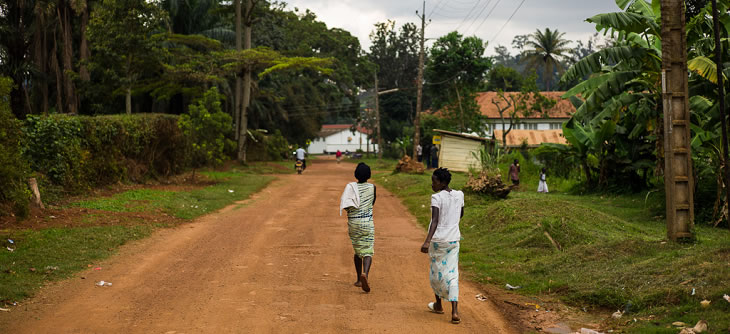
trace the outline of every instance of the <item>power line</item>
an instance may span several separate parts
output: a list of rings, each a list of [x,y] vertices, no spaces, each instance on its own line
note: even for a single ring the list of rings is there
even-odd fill
[[[475,34],[484,23],[489,18],[501,1],[502,0],[497,0],[497,1],[495,4],[482,21],[473,32]],[[469,28],[471,28],[471,26],[476,20],[470,24]]]
[[[461,27],[469,18],[473,13],[476,13],[476,9],[481,2],[483,0],[480,0],[476,2],[472,9],[464,19],[455,29],[457,32]],[[486,5],[485,7],[489,5],[489,2],[490,4],[492,0],[489,0]],[[478,16],[478,15],[474,17],[475,20]]]
[[[494,41],[496,38],[502,31],[507,25],[511,20],[517,12],[522,6],[526,0],[522,0],[518,6],[514,11],[512,14],[499,30],[492,38],[491,41]]]

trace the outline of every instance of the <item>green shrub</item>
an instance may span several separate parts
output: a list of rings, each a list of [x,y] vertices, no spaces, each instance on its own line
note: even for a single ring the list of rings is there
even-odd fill
[[[29,174],[29,168],[27,163],[23,158],[21,150],[22,136],[21,127],[20,123],[11,112],[9,104],[9,94],[12,86],[12,82],[9,78],[0,77],[0,203],[6,203],[12,205],[16,215],[23,217],[27,216],[30,194],[26,181]],[[0,214],[4,214],[5,210],[0,210]]]
[[[60,186],[70,192],[77,192],[90,187],[130,180],[139,181],[148,177],[174,174],[185,166],[184,137],[177,125],[178,117],[173,115],[149,114],[138,115],[82,116],[55,115],[49,116],[29,116],[23,128],[24,138],[24,154],[30,163],[32,170],[42,174],[41,179],[49,181],[48,186]]]
[[[269,160],[277,160],[288,159],[290,152],[289,143],[277,128],[273,134],[266,136],[264,140]]]
[[[188,141],[188,150],[192,166],[196,168],[210,164],[217,165],[221,164],[226,157],[224,152],[226,144],[226,135],[230,134],[232,130],[231,121],[231,116],[221,110],[221,101],[223,97],[215,86],[206,92],[203,97],[198,100],[196,104],[191,104],[187,114],[181,115],[178,124]]]

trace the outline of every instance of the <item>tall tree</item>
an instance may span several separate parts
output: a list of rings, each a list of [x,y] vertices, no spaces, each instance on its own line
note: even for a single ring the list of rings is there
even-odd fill
[[[561,75],[564,69],[562,63],[564,59],[571,50],[566,46],[571,42],[563,38],[565,34],[558,31],[546,28],[544,32],[539,30],[529,36],[529,38],[525,44],[526,49],[524,52],[524,56],[523,60],[527,62],[529,67],[536,69],[541,66],[544,70],[543,77],[547,91],[551,91],[551,83],[554,78],[554,71],[557,70]]]
[[[142,75],[150,70],[159,70],[161,59],[159,46],[162,36],[155,34],[166,18],[166,13],[155,4],[142,0],[103,0],[92,14],[88,30],[89,37],[94,51],[91,60],[91,64],[116,80],[116,92],[125,96],[125,109],[127,114],[131,114],[133,89],[140,84],[139,80]]]
[[[27,84],[30,78],[31,66],[28,56],[31,44],[34,4],[33,0],[0,1],[0,74],[10,77],[14,83],[10,93],[10,104],[14,115],[19,118],[23,118],[27,114],[31,112]]]
[[[444,116],[455,120],[461,131],[483,132],[484,126],[479,108],[475,101],[475,95],[485,78],[487,72],[492,65],[491,59],[485,56],[486,43],[479,38],[475,36],[465,38],[457,32],[452,32],[439,38],[431,48],[425,74],[429,94],[432,98],[432,109],[441,110]]]

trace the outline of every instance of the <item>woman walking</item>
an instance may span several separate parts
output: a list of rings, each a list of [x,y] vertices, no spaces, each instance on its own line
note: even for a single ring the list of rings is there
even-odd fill
[[[431,262],[430,269],[430,284],[437,300],[428,304],[428,308],[434,313],[443,314],[444,310],[441,302],[442,298],[451,302],[452,310],[452,323],[456,324],[460,323],[460,317],[458,313],[458,262],[460,238],[459,222],[464,213],[464,196],[463,192],[449,188],[451,173],[445,168],[437,168],[432,175],[432,190],[436,193],[431,196],[431,204],[432,216],[427,237],[421,248],[421,252],[429,254]]]
[[[376,186],[367,182],[371,175],[371,171],[368,165],[364,163],[359,163],[356,168],[354,173],[355,177],[358,181],[349,183],[346,187],[341,197],[340,212],[344,209],[347,211],[348,221],[348,231],[355,254],[353,258],[356,271],[357,280],[354,285],[362,288],[363,291],[370,292],[370,286],[368,281],[369,271],[372,264],[372,257],[374,253],[374,232],[373,209],[376,198]]]

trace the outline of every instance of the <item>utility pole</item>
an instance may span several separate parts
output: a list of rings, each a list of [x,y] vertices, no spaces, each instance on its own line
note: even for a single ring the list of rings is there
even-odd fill
[[[382,159],[382,137],[380,121],[379,99],[378,76],[377,71],[375,72],[374,81],[375,103],[376,129],[378,138],[377,145],[378,143],[377,158],[378,160]]]
[[[416,113],[414,121],[414,140],[412,154],[412,158],[416,160],[417,154],[417,147],[420,143],[420,114],[422,110],[423,98],[422,99],[423,89],[423,74],[424,68],[425,46],[425,21],[426,17],[425,6],[425,0],[423,2],[423,12],[419,17],[422,22],[420,36],[420,43],[419,64],[417,82],[417,98]],[[415,12],[418,16],[418,11]]]
[[[684,2],[680,0],[661,0],[661,8],[662,68],[662,94],[664,125],[665,178],[667,233],[668,239],[675,241],[682,239],[692,238],[692,232],[694,221],[694,203],[693,198],[694,180],[692,167],[690,139],[690,117],[688,99],[688,81]]]
[[[726,205],[730,211],[730,167],[728,164],[728,143],[726,119],[725,106],[725,96],[723,78],[723,52],[722,45],[720,41],[720,33],[719,16],[717,6],[717,0],[712,0],[712,5],[714,25],[715,51],[715,60],[717,68],[718,91],[721,120],[723,148],[724,176],[726,199]],[[729,223],[730,228],[730,215],[728,215]]]

